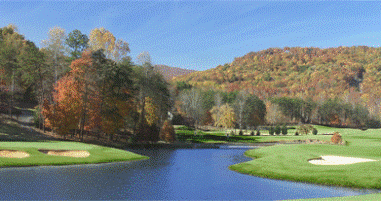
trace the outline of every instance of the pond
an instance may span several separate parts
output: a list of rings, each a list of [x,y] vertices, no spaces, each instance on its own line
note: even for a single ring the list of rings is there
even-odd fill
[[[38,167],[4,168],[0,169],[0,199],[7,199],[107,199],[176,200],[199,200],[206,199],[221,200],[225,199],[234,200],[240,199],[249,200],[272,200],[356,195],[377,192],[370,190],[360,190],[344,188],[323,186],[301,183],[266,179],[242,174],[229,170],[227,166],[250,160],[242,154],[248,149],[148,149],[144,150],[134,149],[133,152],[149,156],[149,160],[129,162],[85,165],[78,165],[51,167],[46,166]]]

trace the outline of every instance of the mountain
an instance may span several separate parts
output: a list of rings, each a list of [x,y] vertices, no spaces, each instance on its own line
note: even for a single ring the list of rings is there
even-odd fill
[[[263,99],[274,96],[300,97],[305,98],[309,97],[318,102],[330,98],[339,98],[340,100],[362,102],[365,106],[371,103],[377,103],[373,109],[378,110],[381,105],[377,100],[381,100],[381,48],[377,48],[364,46],[355,46],[351,47],[339,47],[323,49],[311,47],[299,47],[271,48],[256,52],[251,52],[241,57],[235,58],[232,63],[224,64],[208,70],[195,72],[174,78],[172,82],[184,82],[196,87],[203,88],[212,88],[216,90],[229,91],[247,90]]]
[[[162,74],[165,79],[165,80],[169,81],[173,79],[175,77],[188,74],[193,72],[197,72],[194,70],[192,70],[175,67],[171,67],[164,65],[155,65],[154,68],[157,71]]]

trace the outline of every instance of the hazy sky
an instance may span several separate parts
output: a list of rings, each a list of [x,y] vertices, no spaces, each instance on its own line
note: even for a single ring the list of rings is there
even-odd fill
[[[257,2],[251,1],[85,1],[8,1],[0,0],[0,28],[12,23],[17,25],[20,33],[39,46],[42,40],[47,38],[48,29],[58,25],[65,29],[67,34],[76,28],[88,36],[92,28],[104,27],[113,33],[116,38],[121,38],[129,43],[131,51],[130,56],[135,60],[137,55],[143,51],[149,51],[154,64],[163,64],[171,66],[199,70],[213,68],[220,64],[229,63],[233,61],[235,57],[240,57],[252,51],[257,51],[273,47],[297,46],[306,47],[329,47],[361,45],[379,47],[381,32],[381,2],[346,2],[320,1],[316,2],[266,1]]]

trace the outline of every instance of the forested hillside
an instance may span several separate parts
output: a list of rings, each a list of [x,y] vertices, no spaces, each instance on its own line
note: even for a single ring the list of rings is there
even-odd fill
[[[173,83],[185,83],[198,88],[211,89],[228,92],[244,90],[256,95],[263,100],[271,100],[267,98],[281,97],[298,98],[305,100],[309,99],[318,105],[323,105],[325,101],[334,100],[342,104],[359,105],[366,107],[370,116],[379,117],[379,112],[381,93],[381,48],[377,48],[362,46],[342,47],[324,49],[316,48],[299,47],[285,48],[272,48],[256,52],[251,52],[242,57],[236,58],[231,64],[220,65],[215,68],[204,71],[196,72],[175,78]],[[343,116],[341,124],[344,124],[346,117]]]
[[[188,74],[193,72],[197,72],[194,70],[192,70],[175,67],[172,67],[164,65],[155,65],[154,68],[156,71],[163,75],[163,76],[165,80],[169,81],[175,77]]]

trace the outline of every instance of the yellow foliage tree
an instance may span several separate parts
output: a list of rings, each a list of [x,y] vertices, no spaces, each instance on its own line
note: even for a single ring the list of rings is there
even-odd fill
[[[151,125],[156,124],[159,119],[157,115],[158,109],[158,108],[153,102],[152,98],[150,97],[146,97],[145,100],[145,113],[146,111],[145,117],[147,122],[149,126],[153,126]]]
[[[213,120],[214,120],[214,125],[218,127],[231,128],[233,128],[235,124],[236,120],[234,110],[229,104],[225,104],[220,107],[214,106],[211,111]],[[217,114],[221,114],[220,116]]]
[[[102,49],[103,49],[105,54],[107,58],[112,59],[115,61],[119,61],[121,59],[125,56],[130,52],[129,45],[129,44],[121,39],[116,40],[115,36],[109,31],[102,27],[103,28],[96,28],[90,31],[89,43],[91,50],[96,51]]]

